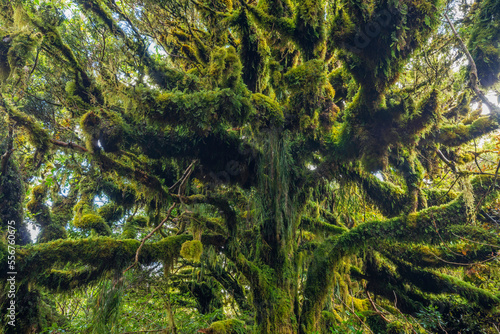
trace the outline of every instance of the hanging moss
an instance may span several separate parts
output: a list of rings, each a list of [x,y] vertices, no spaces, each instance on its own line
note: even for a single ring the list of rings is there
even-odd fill
[[[425,97],[424,97],[417,107],[414,113],[408,115],[402,122],[404,122],[404,128],[403,132],[405,136],[408,136],[411,142],[416,142],[429,131],[432,124],[437,122],[439,115],[439,110],[438,91],[434,89]]]
[[[289,111],[292,115],[296,115],[295,125],[307,132],[315,132],[321,126],[324,131],[328,133],[336,119],[339,109],[333,102],[335,92],[327,79],[325,71],[324,62],[317,60],[312,60],[288,71],[284,77],[286,83],[291,92],[289,100]]]
[[[305,60],[309,60],[315,58],[320,58],[324,56],[325,48],[326,23],[324,19],[325,13],[323,0],[306,0],[298,3],[296,9],[294,38],[301,51],[302,55]]]
[[[186,241],[182,246],[180,253],[180,255],[188,260],[194,261],[195,262],[199,262],[203,251],[203,247],[202,243],[198,240],[194,240],[192,241]]]
[[[127,220],[123,226],[122,234],[122,238],[127,239],[135,239],[137,235],[137,225],[135,221],[131,219],[127,219]]]

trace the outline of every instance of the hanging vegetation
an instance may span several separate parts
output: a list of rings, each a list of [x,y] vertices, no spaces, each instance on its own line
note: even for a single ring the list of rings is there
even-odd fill
[[[474,3],[433,0],[304,0],[126,0],[0,0],[0,268],[1,333],[105,333],[118,334],[143,332],[228,334],[399,333],[498,333],[500,326],[500,167],[499,146],[500,0],[479,0]]]

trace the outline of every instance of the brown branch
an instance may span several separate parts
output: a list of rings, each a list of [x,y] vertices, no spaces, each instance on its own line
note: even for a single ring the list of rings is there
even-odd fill
[[[168,209],[166,217],[163,219],[161,223],[150,232],[147,236],[142,239],[141,243],[136,252],[135,259],[134,263],[129,266],[128,268],[123,271],[123,275],[124,274],[129,270],[138,264],[139,257],[140,251],[145,243],[154,233],[160,229],[163,225],[170,217],[170,215],[177,203],[173,203],[171,207]]]
[[[50,138],[50,142],[55,145],[57,146],[71,148],[69,149],[74,149],[78,150],[82,152],[88,152],[88,150],[84,147],[79,145],[72,142],[65,142],[57,140],[51,139]]]
[[[369,301],[372,306],[374,310],[385,322],[390,323],[390,321],[385,317],[381,311],[379,311],[372,299],[370,295],[368,290],[367,289],[365,284],[365,291]]]
[[[455,172],[457,172],[457,169],[454,162],[451,161],[446,158],[440,149],[437,149],[436,151],[438,155],[441,159],[447,165]]]
[[[461,38],[458,34],[453,24],[445,11],[444,15],[452,30],[454,35],[458,40],[463,51],[465,53],[471,67],[470,72],[470,80],[471,86],[476,95],[480,98],[481,101],[487,105],[491,112],[495,114],[498,118],[500,115],[500,109],[489,101],[483,93],[478,86],[478,79],[477,68],[475,63],[465,44]]]
[[[192,172],[191,168],[196,161],[195,159],[188,167],[184,172],[182,176],[175,184],[170,187],[169,186],[169,191],[170,191],[174,190],[177,186],[178,185],[184,182],[191,173]]]

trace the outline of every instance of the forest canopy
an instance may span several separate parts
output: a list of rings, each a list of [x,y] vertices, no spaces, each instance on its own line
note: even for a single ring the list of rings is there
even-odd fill
[[[500,66],[500,1],[377,0],[0,0],[0,241],[2,333],[256,333],[260,334],[367,333],[499,333],[500,321],[500,154],[498,90]]]

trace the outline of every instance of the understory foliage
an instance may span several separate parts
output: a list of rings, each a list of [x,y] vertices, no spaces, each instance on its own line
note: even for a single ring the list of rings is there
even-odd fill
[[[498,333],[500,320],[500,197],[499,190],[500,110],[497,104],[500,67],[500,1],[386,0],[0,0],[0,262],[1,333],[122,333],[143,332],[233,334],[394,333]],[[9,325],[8,247],[15,235],[16,327]]]

